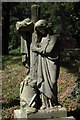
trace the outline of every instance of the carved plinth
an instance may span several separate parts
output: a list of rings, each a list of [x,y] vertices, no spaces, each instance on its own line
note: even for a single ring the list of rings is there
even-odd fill
[[[39,118],[46,119],[52,119],[64,117],[67,117],[67,111],[64,107],[58,108],[60,107],[56,107],[51,109],[39,110],[38,112],[29,114],[25,113],[25,111],[17,110],[14,111],[14,118],[18,118],[16,119],[21,118],[26,118],[33,119],[31,118],[41,119]]]

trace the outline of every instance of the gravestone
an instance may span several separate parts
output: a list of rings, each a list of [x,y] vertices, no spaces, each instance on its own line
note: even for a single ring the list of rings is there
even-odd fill
[[[23,64],[25,67],[27,71],[27,74],[25,79],[21,82],[20,91],[20,109],[18,110],[14,110],[14,118],[17,119],[22,118],[31,119],[36,118],[34,119],[53,120],[74,120],[74,118],[72,117],[67,118],[67,112],[66,108],[63,107],[59,105],[55,105],[53,108],[43,109],[36,109],[36,104],[38,100],[38,104],[39,106],[39,101],[37,92],[36,91],[36,84],[37,78],[38,62],[38,54],[32,51],[32,47],[37,44],[37,41],[38,37],[34,29],[34,26],[35,22],[39,20],[40,14],[40,6],[38,5],[33,5],[31,8],[31,20],[28,18],[25,19],[25,20],[18,22],[17,22],[16,26],[17,30],[19,30],[21,34],[21,46],[22,60]]]

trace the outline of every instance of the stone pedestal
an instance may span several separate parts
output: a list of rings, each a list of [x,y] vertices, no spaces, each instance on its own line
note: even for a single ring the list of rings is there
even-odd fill
[[[18,120],[19,118],[27,118],[27,119],[43,119],[43,120],[46,120],[47,119],[47,120],[50,120],[51,119],[51,120],[57,120],[57,119],[62,120],[61,118],[65,118],[65,120],[67,120],[67,110],[64,107],[60,107],[60,108],[59,107],[54,107],[53,109],[45,109],[45,110],[39,110],[38,112],[35,113],[27,114],[27,113],[25,113],[25,111],[22,111],[19,109],[19,110],[16,110],[14,111],[14,118],[16,118]],[[74,120],[73,118],[72,120]],[[70,118],[71,119],[71,118]],[[63,120],[64,120],[64,119]]]

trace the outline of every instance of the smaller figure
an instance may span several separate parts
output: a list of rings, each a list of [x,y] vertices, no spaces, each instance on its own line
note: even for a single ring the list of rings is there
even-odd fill
[[[30,70],[30,46],[32,39],[32,33],[34,30],[34,25],[31,19],[29,18],[27,18],[22,21],[18,21],[16,24],[16,29],[18,30],[21,35],[21,47],[22,61],[23,64],[26,69],[26,73],[28,74]]]
[[[36,112],[37,111],[36,106],[35,108],[37,101],[36,103],[36,98],[38,95],[36,93],[36,85],[35,87],[36,83],[36,80],[33,78],[32,78],[31,74],[32,76],[30,68],[30,65],[31,67],[30,63],[32,64],[30,61],[30,60],[32,56],[30,56],[30,48],[32,40],[32,34],[34,31],[34,25],[31,19],[27,18],[22,21],[17,22],[16,25],[17,30],[20,32],[21,36],[21,46],[22,62],[23,64],[26,69],[27,75],[26,73],[26,78],[21,82],[20,89],[20,105],[23,112],[24,110],[29,114],[33,112]]]

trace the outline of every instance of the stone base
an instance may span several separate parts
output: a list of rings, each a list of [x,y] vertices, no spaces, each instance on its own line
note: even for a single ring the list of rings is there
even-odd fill
[[[76,120],[72,118],[73,117],[69,118],[67,116],[67,111],[64,107],[58,108],[59,107],[51,109],[39,110],[38,112],[29,114],[25,113],[25,111],[21,112],[21,110],[14,110],[14,118],[18,118],[16,119],[21,118],[25,118],[29,119],[27,118],[31,119],[34,118],[32,119],[36,118],[34,119],[40,119],[41,118],[45,120],[48,119],[46,120],[51,120],[49,119],[53,120],[65,120],[69,119],[72,120]],[[66,119],[64,119],[64,118],[65,118]]]

